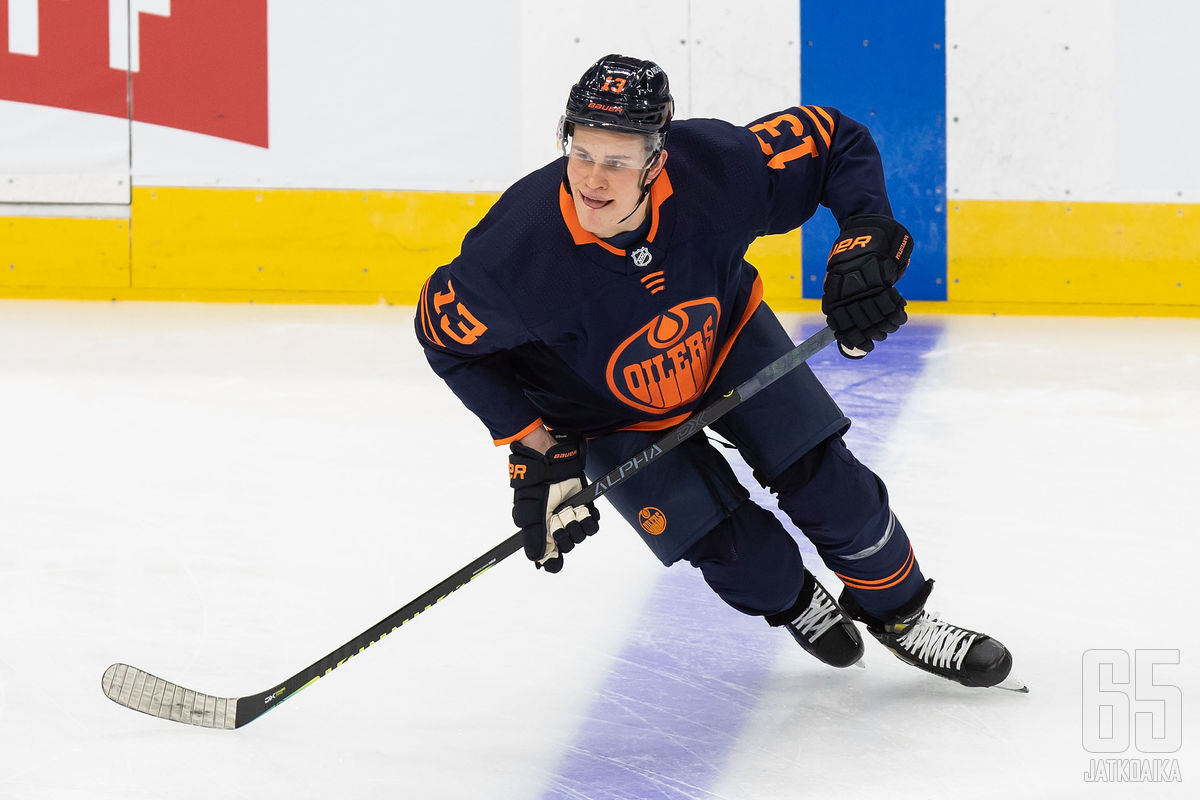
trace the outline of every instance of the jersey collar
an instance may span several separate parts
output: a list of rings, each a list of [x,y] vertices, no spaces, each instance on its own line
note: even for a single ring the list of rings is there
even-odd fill
[[[571,234],[573,240],[576,245],[596,244],[613,255],[625,258],[627,254],[626,249],[618,248],[604,241],[582,227],[578,220],[572,196],[560,182],[559,193],[559,205],[563,220]],[[651,187],[649,195],[651,211],[651,223],[645,242],[653,243],[659,231],[662,220],[661,204],[673,194],[673,187],[665,167]]]

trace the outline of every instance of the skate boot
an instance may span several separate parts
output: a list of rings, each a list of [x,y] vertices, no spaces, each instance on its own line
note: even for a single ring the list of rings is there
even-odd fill
[[[1011,655],[1004,645],[987,635],[966,629],[936,618],[924,611],[924,605],[932,589],[933,580],[928,580],[916,597],[885,620],[876,618],[866,613],[847,590],[842,591],[839,601],[849,616],[866,624],[870,633],[901,660],[923,670],[970,687],[990,687],[1001,683],[1008,677],[1012,663]]]
[[[771,626],[782,626],[788,630],[804,650],[823,662],[838,668],[852,666],[862,657],[864,650],[862,639],[855,625],[833,598],[811,573],[805,570],[804,583],[797,601],[791,608],[765,618]]]

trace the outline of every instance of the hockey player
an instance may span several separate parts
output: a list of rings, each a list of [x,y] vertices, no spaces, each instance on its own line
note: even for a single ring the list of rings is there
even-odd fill
[[[559,134],[563,157],[516,182],[464,239],[460,256],[431,275],[420,293],[415,329],[433,369],[489,430],[496,445],[510,445],[509,476],[514,493],[513,520],[523,530],[525,553],[539,568],[558,573],[565,555],[599,528],[594,504],[554,512],[564,498],[644,448],[711,398],[718,398],[794,345],[763,299],[761,278],[743,256],[755,237],[794,230],[825,204],[842,226],[829,258],[822,307],[844,356],[861,359],[908,319],[897,285],[914,246],[906,229],[892,218],[878,152],[866,128],[832,108],[810,105],[786,109],[742,127],[711,119],[674,121],[667,75],[653,62],[613,54],[598,60],[570,90]],[[844,668],[860,660],[864,647],[853,618],[905,662],[968,686],[992,686],[1007,678],[1012,657],[998,640],[932,617],[923,610],[933,582],[925,579],[882,481],[850,453],[841,436],[851,424],[808,368],[800,366],[711,426],[733,444],[844,586],[837,601],[803,564],[797,544],[770,512],[753,502],[721,453],[698,435],[604,495],[665,565],[686,559],[729,606],[789,631],[804,649],[827,664]]]

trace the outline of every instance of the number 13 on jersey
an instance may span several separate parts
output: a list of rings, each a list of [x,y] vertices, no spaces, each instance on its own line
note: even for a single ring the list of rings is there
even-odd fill
[[[791,162],[806,156],[815,158],[820,155],[812,135],[805,135],[805,124],[796,114],[784,113],[770,120],[754,124],[749,128],[758,138],[760,147],[765,155],[770,156],[768,166],[773,169],[782,170]],[[797,109],[808,117],[828,149],[832,137],[833,119],[824,110],[816,106],[806,106]],[[822,123],[822,118],[828,125],[828,131]]]

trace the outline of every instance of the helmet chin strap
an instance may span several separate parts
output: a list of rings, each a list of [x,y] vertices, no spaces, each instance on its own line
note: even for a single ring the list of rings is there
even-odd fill
[[[635,205],[631,211],[617,223],[619,225],[623,223],[636,213],[648,194],[652,183],[652,181],[644,186]]]
[[[662,151],[660,150],[651,156],[643,170],[639,182],[643,184],[639,197],[632,210],[616,224],[620,225],[632,216],[636,212],[648,195],[653,184],[658,177],[657,174],[653,180],[646,182],[645,179],[654,161],[658,159],[659,155]]]

